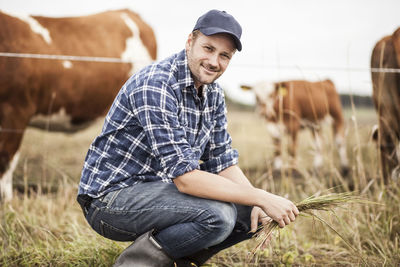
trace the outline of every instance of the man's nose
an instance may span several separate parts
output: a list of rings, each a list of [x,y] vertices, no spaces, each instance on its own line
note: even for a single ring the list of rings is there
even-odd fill
[[[218,54],[214,53],[210,55],[209,58],[209,62],[210,66],[215,67],[215,68],[218,67]]]

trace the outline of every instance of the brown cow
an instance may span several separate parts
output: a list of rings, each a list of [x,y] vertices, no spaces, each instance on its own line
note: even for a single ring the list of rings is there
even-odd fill
[[[400,27],[393,34],[378,41],[373,50],[371,58],[371,71],[373,87],[373,99],[378,115],[378,142],[380,149],[380,159],[382,167],[382,172],[385,183],[389,182],[390,178],[397,181],[400,177],[400,88],[400,73],[381,72],[374,68],[386,68],[399,70],[400,66]]]
[[[291,136],[291,144],[289,148],[289,153],[293,160],[295,160],[297,135],[301,128],[306,127],[311,129],[315,139],[316,151],[314,159],[314,166],[317,168],[321,166],[323,162],[321,152],[322,147],[321,140],[319,136],[320,122],[329,115],[333,120],[333,130],[338,147],[343,172],[348,170],[348,163],[345,145],[344,126],[344,121],[340,99],[333,83],[329,80],[318,82],[312,82],[300,80],[273,83],[263,82],[252,87],[248,86],[242,86],[243,90],[252,88],[256,96],[256,105],[258,113],[267,120],[267,128],[273,139],[275,148],[274,168],[279,169],[282,167],[281,151],[281,138],[285,132]]]
[[[30,124],[49,130],[75,131],[84,127],[105,114],[122,84],[126,81],[133,72],[156,59],[156,39],[153,31],[137,14],[127,10],[105,12],[89,16],[65,18],[52,18],[37,16],[21,16],[0,13],[0,52],[81,56],[119,58],[126,63],[93,62],[85,61],[40,59],[36,58],[21,58],[0,56],[0,199],[7,200],[12,199],[12,174],[18,161],[18,151],[25,128]]]

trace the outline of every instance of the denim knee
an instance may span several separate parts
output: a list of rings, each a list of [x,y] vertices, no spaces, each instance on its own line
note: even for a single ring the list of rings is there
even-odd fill
[[[235,226],[237,219],[237,211],[235,206],[231,203],[218,202],[214,202],[214,204],[209,207],[207,211],[211,213],[211,217],[208,221],[210,230],[212,231],[215,238],[212,245],[218,244],[225,240],[232,232]]]

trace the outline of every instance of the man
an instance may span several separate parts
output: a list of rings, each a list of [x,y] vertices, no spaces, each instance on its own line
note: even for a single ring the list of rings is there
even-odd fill
[[[175,266],[199,266],[219,251],[251,237],[251,232],[256,232],[258,224],[272,218],[282,227],[295,220],[298,210],[291,201],[253,187],[237,165],[238,152],[231,148],[231,139],[227,131],[224,96],[215,80],[223,74],[236,50],[241,50],[241,25],[225,11],[211,10],[199,18],[193,31],[189,36],[184,50],[158,63],[152,64],[131,77],[120,90],[107,116],[101,134],[93,141],[86,158],[79,188],[78,199],[87,220],[94,230],[106,238],[122,241],[134,241],[117,259],[115,266]]]

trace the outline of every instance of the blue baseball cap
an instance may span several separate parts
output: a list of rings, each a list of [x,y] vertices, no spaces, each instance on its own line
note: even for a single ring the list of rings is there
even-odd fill
[[[232,36],[235,44],[238,51],[242,51],[242,45],[240,41],[241,36],[242,32],[242,29],[240,25],[233,16],[229,14],[224,11],[214,10],[210,10],[198,19],[194,28],[193,31],[198,30],[202,33],[207,36],[219,33],[226,33]]]

